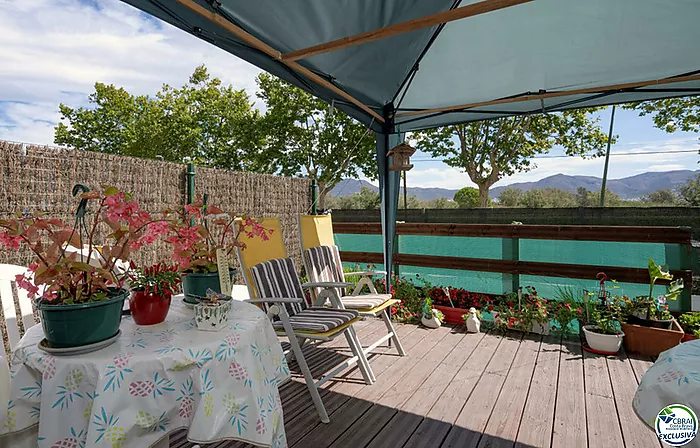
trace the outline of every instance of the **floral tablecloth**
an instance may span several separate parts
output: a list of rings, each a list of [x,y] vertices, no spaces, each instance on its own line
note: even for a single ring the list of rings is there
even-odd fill
[[[655,363],[643,376],[633,401],[633,407],[640,418],[648,425],[653,428],[658,413],[665,407],[672,404],[682,404],[691,408],[696,414],[700,414],[700,340],[694,340],[679,345],[660,354]],[[692,442],[700,446],[700,438]]]
[[[30,328],[13,353],[11,375],[11,398],[7,420],[0,423],[0,434],[20,431],[39,423],[39,447],[145,447],[156,443],[168,433],[181,428],[189,428],[188,440],[199,443],[230,439],[245,441],[261,446],[284,447],[286,443],[278,385],[289,377],[289,371],[278,339],[266,315],[258,307],[234,301],[228,328],[219,332],[205,332],[197,330],[192,311],[184,306],[180,297],[174,297],[166,323],[150,327],[138,327],[129,316],[122,320],[120,337],[116,343],[97,352],[76,356],[51,356],[38,349],[37,344],[44,337],[40,325]]]

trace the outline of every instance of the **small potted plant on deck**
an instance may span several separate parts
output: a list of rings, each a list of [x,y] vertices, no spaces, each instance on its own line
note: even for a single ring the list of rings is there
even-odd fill
[[[173,247],[173,257],[183,275],[182,284],[186,302],[190,304],[197,303],[207,296],[207,290],[227,294],[231,291],[221,291],[219,277],[218,256],[231,257],[236,247],[244,248],[246,244],[240,241],[242,234],[250,238],[258,237],[267,241],[272,230],[265,229],[257,220],[246,217],[239,220],[215,206],[207,205],[205,200],[199,199],[192,204],[186,205],[175,214],[176,218],[170,224],[171,235],[165,240]],[[232,279],[235,274],[235,269],[231,268],[227,274]]]
[[[131,294],[129,305],[131,315],[135,323],[139,325],[155,325],[163,322],[166,318],[171,302],[172,295],[176,294],[177,286],[182,281],[177,266],[170,266],[164,263],[155,264],[149,267],[139,268],[132,262],[130,271],[126,273],[130,281]]]
[[[594,308],[591,312],[589,323],[582,327],[588,347],[594,351],[603,354],[613,354],[618,352],[622,344],[625,333],[621,330],[620,321],[621,310],[619,298],[611,298],[606,305],[600,305]]]
[[[16,281],[33,298],[38,296],[37,305],[47,342],[53,349],[83,346],[111,339],[118,334],[123,303],[130,293],[123,286],[123,278],[116,273],[115,266],[121,261],[128,261],[132,252],[147,244],[151,244],[167,231],[167,224],[159,220],[155,220],[132,199],[131,195],[112,187],[105,187],[98,191],[91,191],[83,185],[75,185],[72,195],[81,197],[72,228],[59,219],[33,215],[0,221],[0,244],[17,251],[21,243],[27,245],[37,258],[29,267],[30,274],[17,276]],[[97,249],[97,236],[103,229],[108,229],[104,244]],[[89,205],[95,206],[91,222],[86,221]],[[77,249],[68,250],[70,246]]]
[[[423,301],[423,308],[421,316],[421,323],[425,326],[429,328],[439,328],[444,320],[444,314],[440,311],[433,308],[432,301],[429,296]]]
[[[672,281],[673,277],[667,269],[658,265],[650,258],[648,264],[650,283],[649,295],[637,297],[628,301],[626,321],[622,326],[622,330],[626,335],[624,342],[626,351],[649,356],[657,356],[662,352],[679,344],[683,336],[683,331],[678,323],[668,311],[668,301],[677,299],[684,287],[682,279]],[[654,298],[653,292],[655,284],[660,279],[671,281],[667,293]]]

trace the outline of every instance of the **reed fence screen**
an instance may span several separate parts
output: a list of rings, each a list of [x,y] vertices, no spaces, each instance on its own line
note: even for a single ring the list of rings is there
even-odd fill
[[[94,190],[102,185],[110,185],[131,193],[141,206],[152,214],[187,202],[187,165],[45,146],[37,146],[0,141],[0,219],[13,216],[17,213],[29,213],[40,212],[59,219],[72,226],[79,201],[70,195],[73,185],[80,183]],[[209,194],[209,204],[215,204],[226,211],[237,215],[246,214],[253,217],[280,217],[289,255],[301,266],[296,215],[309,211],[311,204],[310,181],[306,179],[291,178],[197,167],[195,171],[195,195]],[[169,260],[169,249],[163,244],[156,244],[135,254],[139,262],[152,263]],[[0,252],[0,262],[28,266],[32,257],[28,250],[10,251],[3,248]]]

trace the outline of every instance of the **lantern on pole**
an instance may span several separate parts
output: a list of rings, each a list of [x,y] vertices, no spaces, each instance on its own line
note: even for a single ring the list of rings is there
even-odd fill
[[[387,153],[387,157],[392,156],[391,163],[389,167],[389,171],[408,171],[414,167],[410,162],[410,158],[417,150],[406,143],[401,143],[392,149]]]

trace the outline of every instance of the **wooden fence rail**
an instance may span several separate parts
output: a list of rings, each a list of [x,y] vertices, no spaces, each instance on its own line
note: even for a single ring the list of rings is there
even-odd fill
[[[500,238],[510,240],[510,250],[503,254],[505,259],[493,259],[397,253],[393,257],[396,265],[501,273],[512,275],[512,286],[514,290],[519,287],[519,275],[531,275],[566,278],[587,279],[595,278],[597,273],[604,272],[611,278],[624,283],[649,283],[648,269],[630,267],[523,261],[519,260],[519,240],[523,239],[658,243],[667,245],[669,252],[677,255],[677,268],[671,271],[675,278],[682,278],[687,286],[679,304],[682,309],[690,309],[690,287],[692,283],[691,256],[691,229],[679,227],[628,227],[586,226],[524,225],[442,224],[436,223],[397,223],[397,235],[448,236],[487,238]],[[346,223],[334,223],[334,232],[341,234],[381,234],[381,225],[377,223]],[[341,251],[341,259],[350,262],[382,264],[383,259],[382,253]],[[669,282],[658,282],[665,285]]]

